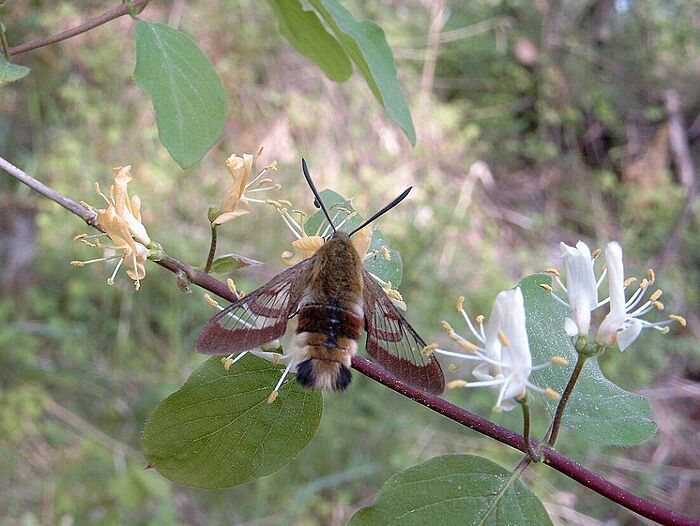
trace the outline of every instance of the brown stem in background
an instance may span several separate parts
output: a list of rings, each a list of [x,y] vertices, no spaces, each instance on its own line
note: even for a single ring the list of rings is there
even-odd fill
[[[51,36],[35,40],[13,47],[9,50],[11,55],[16,55],[71,38],[127,14],[139,14],[146,6],[150,0],[135,0],[131,1],[126,1],[102,14],[75,27],[56,34]]]
[[[668,116],[669,136],[669,142],[679,180],[687,192],[681,211],[677,217],[661,251],[654,259],[651,266],[663,266],[669,259],[675,255],[681,243],[685,227],[692,219],[694,215],[693,211],[698,192],[698,182],[694,168],[688,140],[681,111],[679,96],[676,90],[667,90],[664,94],[665,107]]]
[[[399,381],[378,365],[356,355],[352,360],[353,368],[388,388],[454,421],[522,452],[526,452],[525,441],[521,435],[459,407],[439,397],[428,393]],[[563,455],[555,450],[534,442],[533,447],[539,448],[544,463],[616,503],[647,518],[664,525],[685,526],[700,526],[700,521],[639,497],[614,484]],[[27,174],[4,159],[0,157],[0,167],[6,172],[83,219],[89,225],[94,226],[95,214],[78,203],[60,194]],[[172,271],[185,273],[191,282],[227,300],[236,301],[239,297],[230,290],[226,284],[201,271],[196,270],[192,266],[166,255],[155,263]],[[527,465],[520,461],[522,465],[522,470]]]

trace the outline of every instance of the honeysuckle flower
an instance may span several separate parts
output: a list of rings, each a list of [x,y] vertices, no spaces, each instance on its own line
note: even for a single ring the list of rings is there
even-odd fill
[[[249,203],[264,203],[267,201],[251,197],[251,194],[272,190],[279,190],[281,185],[272,183],[271,179],[263,177],[266,173],[277,170],[276,160],[264,167],[260,173],[249,181],[255,158],[261,153],[262,149],[255,154],[244,154],[240,156],[233,154],[227,158],[226,163],[228,169],[233,178],[233,181],[226,192],[217,216],[212,222],[213,226],[217,226],[247,214],[251,211]]]
[[[316,252],[325,242],[323,237],[315,235],[313,236],[306,236],[293,241],[292,246],[295,252],[288,251],[284,251],[281,256],[283,263],[288,266],[292,266],[313,256]]]
[[[288,266],[292,266],[313,256],[320,247],[325,243],[325,239],[331,230],[330,225],[320,225],[314,234],[310,235],[306,232],[305,224],[306,220],[306,214],[300,210],[288,209],[291,205],[290,201],[276,200],[268,200],[267,204],[275,207],[288,227],[297,239],[292,242],[293,251],[284,251],[281,255],[282,262]],[[370,224],[354,234],[351,240],[354,247],[361,256],[365,257],[371,243],[372,229]],[[355,216],[357,212],[349,212],[346,217],[335,225],[336,229],[340,228],[347,220]],[[332,219],[337,220],[338,213]]]
[[[566,287],[562,286],[567,294],[571,315],[565,322],[566,334],[572,337],[578,335],[587,335],[590,329],[591,313],[597,306],[598,302],[597,285],[593,267],[594,261],[588,246],[580,240],[574,249],[562,242],[560,246],[566,274]]]
[[[134,180],[131,174],[131,165],[113,168],[115,184],[110,189],[111,199],[107,199],[108,203],[114,205],[116,213],[124,219],[134,239],[144,245],[150,244],[151,240],[142,222],[140,213],[141,201],[137,195],[129,196],[127,188],[128,183]]]
[[[137,291],[140,287],[140,282],[145,276],[145,261],[148,257],[150,252],[146,245],[151,245],[151,240],[141,220],[140,208],[141,202],[137,195],[129,196],[126,185],[134,179],[130,174],[131,166],[113,168],[115,183],[110,186],[109,197],[102,193],[98,184],[95,185],[97,193],[106,201],[107,205],[106,209],[95,209],[91,207],[96,213],[96,222],[106,233],[91,236],[85,235],[80,235],[75,238],[94,248],[99,248],[116,252],[116,254],[86,261],[71,261],[72,266],[83,266],[87,264],[114,259],[118,259],[117,265],[107,281],[111,286],[118,271],[123,263],[127,268],[127,274],[134,282]],[[103,244],[98,239],[105,235],[110,238],[113,244]]]
[[[458,300],[457,309],[463,317],[476,343],[458,334],[447,322],[443,322],[443,327],[453,341],[457,343],[463,351],[457,352],[435,349],[431,351],[448,357],[480,362],[471,373],[480,381],[472,382],[457,380],[448,383],[448,388],[490,386],[498,389],[498,395],[494,410],[510,410],[515,406],[516,400],[524,398],[528,389],[544,393],[552,397],[559,396],[550,389],[543,389],[529,381],[530,372],[550,365],[533,366],[525,324],[524,302],[521,290],[517,288],[503,291],[496,298],[486,330],[483,325],[484,317],[478,316],[476,322],[476,328],[463,308],[464,297]],[[562,358],[554,357],[553,362],[562,363]]]
[[[605,252],[605,267],[596,280],[594,269],[594,263],[600,251],[595,251],[592,255],[587,245],[580,240],[574,248],[561,243],[566,273],[566,285],[562,282],[556,269],[546,269],[554,275],[556,283],[567,293],[568,303],[559,297],[547,284],[542,287],[552,293],[553,297],[570,309],[570,316],[565,321],[565,332],[572,337],[587,337],[590,331],[591,312],[610,303],[610,310],[597,330],[596,343],[601,346],[608,347],[616,345],[622,352],[636,339],[644,328],[652,328],[664,332],[668,331],[667,325],[675,321],[685,326],[685,319],[676,315],[671,315],[668,320],[653,323],[640,318],[653,310],[663,310],[664,306],[659,300],[662,294],[661,290],[652,291],[647,300],[643,302],[655,280],[654,272],[650,269],[648,278],[641,280],[638,288],[627,301],[624,290],[637,281],[636,278],[625,279],[621,245],[616,242],[608,243]],[[598,302],[598,290],[607,275],[610,296]]]
[[[608,271],[609,298],[610,310],[599,327],[595,342],[608,347],[616,344],[622,352],[629,347],[645,328],[651,328],[665,332],[669,331],[666,326],[675,320],[685,326],[685,320],[677,316],[671,316],[669,320],[653,323],[640,318],[654,309],[663,310],[664,306],[659,300],[663,292],[658,289],[651,293],[648,299],[643,302],[655,279],[654,273],[650,270],[648,279],[642,280],[639,287],[627,301],[625,297],[625,288],[630,284],[630,280],[625,280],[621,246],[615,242],[610,242],[605,249],[605,255]]]

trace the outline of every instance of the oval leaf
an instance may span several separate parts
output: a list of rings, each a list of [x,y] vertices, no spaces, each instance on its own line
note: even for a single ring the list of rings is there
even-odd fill
[[[416,136],[410,112],[397,77],[392,53],[382,29],[372,21],[357,22],[349,11],[336,0],[310,0],[311,5],[317,10],[326,21],[347,54],[358,68],[376,98],[393,121],[402,128],[412,145],[415,146]]]
[[[280,370],[271,363],[248,354],[232,366],[229,371],[224,370],[220,357],[213,357],[196,369],[181,388],[161,403],[146,425],[142,439],[142,447],[146,458],[163,476],[182,485],[206,488],[222,488],[238,485],[277,471],[294,459],[313,437],[319,424],[322,412],[322,398],[320,392],[303,389],[290,375],[281,388],[277,400],[269,405],[266,400],[280,376]]]
[[[625,446],[640,444],[654,436],[657,425],[651,418],[650,404],[644,397],[626,391],[604,377],[596,359],[588,359],[569,401],[562,423],[581,436],[602,444]],[[545,363],[554,355],[563,356],[570,363],[566,366],[553,366],[532,373],[536,384],[543,387],[550,387],[561,393],[565,388],[578,356],[570,338],[564,333],[564,322],[568,310],[541,288],[540,284],[551,284],[550,275],[537,274],[523,278],[519,284],[524,295],[528,336],[534,364]],[[556,407],[556,403],[544,397],[551,415]]]
[[[400,285],[402,277],[402,261],[399,253],[390,247],[379,230],[373,229],[372,239],[364,265],[367,270],[386,282],[391,282],[395,289]],[[348,214],[355,211],[351,202],[332,190],[323,190],[320,195],[331,217],[336,225],[346,219]],[[327,221],[322,211],[318,211],[308,218],[305,224],[305,232],[310,235],[326,235]],[[340,229],[344,231],[351,231],[362,223],[363,217],[357,214],[344,222]]]
[[[135,83],[151,97],[158,127],[160,140],[178,164],[185,169],[197,163],[215,143],[223,131],[227,111],[226,94],[220,79],[208,59],[188,36],[163,24],[141,21],[135,26],[136,52],[136,64],[133,76]]]
[[[440,456],[396,474],[385,483],[372,506],[361,510],[351,518],[350,526],[401,526],[438,524],[442,526],[489,525],[526,525],[540,526],[552,524],[540,500],[519,480],[514,480],[512,473],[487,459],[470,455],[446,455]]]
[[[0,84],[2,84],[16,81],[27,76],[30,71],[30,68],[21,65],[10,63],[0,52]]]
[[[215,274],[227,274],[242,268],[252,266],[260,266],[264,264],[259,261],[236,254],[226,254],[216,258],[212,263],[210,271]]]
[[[279,24],[281,33],[300,53],[306,56],[319,66],[328,78],[336,82],[345,82],[352,75],[352,63],[339,43],[324,27],[316,14],[312,11],[305,11],[299,0],[271,0],[270,2]]]

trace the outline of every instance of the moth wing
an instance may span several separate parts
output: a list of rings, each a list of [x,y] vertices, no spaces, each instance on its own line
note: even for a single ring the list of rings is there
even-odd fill
[[[267,283],[226,308],[209,321],[201,330],[196,341],[196,348],[198,352],[206,354],[233,354],[253,349],[278,338],[284,334],[289,319],[296,311],[301,295],[307,286],[313,258],[310,258],[280,273]]]
[[[363,294],[364,304],[365,326],[367,334],[366,348],[369,355],[380,365],[398,379],[411,385],[432,393],[442,393],[445,385],[442,369],[434,356],[425,356],[421,352],[426,345],[424,341],[398,311],[379,284],[367,271],[363,269],[364,287]]]

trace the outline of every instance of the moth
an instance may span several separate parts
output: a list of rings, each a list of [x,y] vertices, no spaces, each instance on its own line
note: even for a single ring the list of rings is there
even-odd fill
[[[294,332],[284,351],[289,360],[285,374],[295,366],[296,380],[305,388],[343,391],[351,381],[351,359],[358,351],[358,340],[366,331],[366,350],[376,363],[398,379],[413,386],[432,393],[441,393],[444,389],[444,377],[440,366],[434,356],[424,351],[426,343],[397,310],[378,282],[363,268],[363,259],[350,241],[353,235],[402,201],[409,194],[410,187],[393,201],[349,233],[337,230],[309,174],[307,164],[302,158],[302,169],[306,180],[333,231],[313,256],[280,273],[269,282],[223,310],[203,327],[196,341],[197,352],[208,354],[240,354],[282,337],[291,321],[296,323]],[[282,378],[269,400],[274,400]]]

